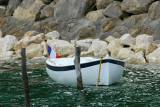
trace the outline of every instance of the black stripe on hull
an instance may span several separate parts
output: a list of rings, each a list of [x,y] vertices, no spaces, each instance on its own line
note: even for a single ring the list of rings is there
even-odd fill
[[[51,70],[56,71],[65,71],[74,70],[75,68],[75,66],[74,65],[66,66],[56,67],[58,66],[52,66],[46,63],[46,67]],[[124,67],[124,62],[123,61],[119,61],[111,59],[104,59],[102,60],[102,64],[105,63],[110,63],[119,65]],[[100,61],[94,61],[92,62],[84,63],[80,65],[82,69],[83,68],[84,68],[92,66],[99,65],[100,63]]]

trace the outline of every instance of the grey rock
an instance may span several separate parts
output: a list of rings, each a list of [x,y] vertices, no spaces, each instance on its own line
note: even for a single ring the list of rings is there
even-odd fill
[[[108,5],[114,1],[115,0],[96,0],[96,5],[98,10],[101,9],[105,9]]]
[[[118,18],[122,15],[122,11],[118,4],[114,3],[110,4],[109,7],[108,5],[106,9],[105,7],[105,10],[103,12],[104,15],[112,18]]]
[[[62,20],[67,20],[75,18],[78,18],[83,16],[86,15],[86,14],[90,9],[93,5],[95,3],[90,0],[59,0],[59,1],[56,6],[54,10],[54,17],[59,20],[61,19]]]
[[[158,20],[152,20],[149,24],[153,30],[153,34],[152,35],[154,40],[160,40],[160,19],[156,19]]]
[[[123,25],[127,26],[128,28],[129,29],[130,29],[129,33],[134,37],[139,36],[137,35],[143,34],[152,35],[154,32],[151,25],[150,24],[151,20],[148,16],[147,14],[143,14],[139,15],[134,15],[129,18],[128,19],[124,21]]]
[[[41,12],[40,18],[44,19],[43,18],[53,17],[54,13],[54,8],[56,5],[55,1],[54,3],[53,1],[52,3],[44,7],[41,11]]]
[[[60,21],[59,20],[60,25],[58,31],[59,32],[63,35],[69,40],[73,40],[77,35],[77,33],[81,27],[88,26],[92,25],[92,22],[87,19],[85,18],[86,17],[82,18],[71,20],[67,22],[68,21],[62,21],[64,22]],[[72,26],[69,25],[73,24],[72,25]]]
[[[92,25],[91,26],[87,26],[81,27],[77,33],[76,37],[77,36],[81,38],[81,39],[86,38],[92,38],[96,36],[96,27]]]
[[[149,14],[142,14],[138,15],[133,15],[127,19],[120,23],[121,24],[116,26],[116,27],[120,26],[123,27],[123,26],[127,29],[129,30],[125,33],[131,33],[132,35],[132,36],[136,37],[138,35],[143,34],[152,35],[154,40],[160,40],[160,19],[155,20],[151,20],[151,18],[147,15]]]
[[[72,40],[77,37],[79,36],[79,39],[91,37],[94,38],[98,38],[100,34],[103,30],[102,25],[105,20],[107,20],[107,18],[101,19],[98,21],[96,21],[94,22],[87,19],[85,18],[87,17],[82,17],[82,18],[70,20],[71,21],[61,21],[61,20],[57,22],[58,26],[57,24],[57,31],[60,32],[61,36],[66,37],[66,40]]]
[[[32,21],[39,20],[40,16],[40,12],[45,6],[45,4],[40,0],[23,0],[21,4],[16,8],[13,14],[14,17],[18,19],[24,19]]]
[[[103,18],[105,18],[104,14],[103,13],[103,9],[95,11],[92,11],[88,12],[86,16],[87,19],[93,21],[97,21]]]
[[[31,29],[32,22],[25,20],[19,20],[13,17],[6,17],[5,19],[5,23],[1,29],[3,33],[3,35],[13,35],[17,37],[18,39],[22,38],[20,37],[24,35],[24,33],[25,33],[29,30]]]
[[[133,15],[130,17],[126,19],[122,22],[122,26],[126,26],[128,29],[132,29],[137,27],[141,25],[149,25],[150,21],[151,21],[147,14],[141,14],[139,15]]]
[[[19,40],[28,30],[35,30],[42,33],[52,32],[54,29],[60,33],[60,39],[71,40],[77,37],[80,39],[93,38],[97,38],[104,39],[110,35],[118,38],[127,33],[131,34],[135,37],[140,34],[147,34],[153,36],[154,40],[160,40],[160,23],[159,8],[160,6],[156,4],[159,1],[152,3],[156,0],[122,0],[107,0],[24,0],[20,3],[21,0],[10,0],[7,8],[6,17],[1,15],[0,20],[0,29],[2,30],[3,36],[8,35],[15,35]],[[97,6],[97,9],[106,8],[104,14],[108,17],[102,17],[95,21],[89,20],[85,17],[87,13],[93,11],[94,6]],[[115,24],[114,21],[109,21],[115,18],[119,20]],[[12,14],[18,9],[19,8],[16,15]],[[5,13],[5,11],[0,11],[0,15]],[[126,12],[127,16],[124,16],[124,11]],[[17,16],[16,19],[10,15]],[[146,13],[148,9],[149,8],[148,14]],[[146,14],[140,14],[144,12]],[[153,3],[150,7],[148,6]],[[1,2],[5,0],[0,0]],[[103,31],[105,27],[105,32]],[[123,12],[121,9],[122,6]],[[137,14],[139,15],[132,15]]]
[[[157,1],[153,3],[152,4],[149,8],[149,9],[148,13],[152,20],[160,18],[160,1]]]
[[[48,32],[52,32],[54,30],[58,30],[60,25],[60,23],[55,21],[55,19],[51,17],[49,18],[47,18],[41,21],[35,22],[34,23],[31,28],[31,29],[35,30],[39,32],[47,33]]]
[[[146,13],[148,11],[149,5],[155,0],[123,0],[122,5],[121,7],[123,8],[121,9],[129,13],[137,14]]]
[[[105,23],[104,21],[103,28],[103,32],[107,32],[113,29],[113,27],[114,29],[116,25],[120,22],[121,22],[121,20],[117,18],[111,18],[111,19],[106,21]]]
[[[21,4],[22,0],[10,0],[7,6],[6,16],[12,16],[15,9]]]

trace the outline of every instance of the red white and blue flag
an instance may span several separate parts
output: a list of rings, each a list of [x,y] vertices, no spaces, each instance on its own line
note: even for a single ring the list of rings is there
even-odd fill
[[[47,46],[49,57],[49,58],[53,59],[51,58],[60,58],[56,52],[47,44]]]

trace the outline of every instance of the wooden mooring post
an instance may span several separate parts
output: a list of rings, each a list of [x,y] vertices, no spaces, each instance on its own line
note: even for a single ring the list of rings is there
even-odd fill
[[[79,90],[83,90],[83,84],[81,72],[80,63],[80,56],[81,48],[79,47],[75,47],[75,58],[74,62],[76,71],[77,81],[77,89]]]
[[[25,104],[26,107],[30,107],[30,103],[29,94],[29,88],[28,81],[28,77],[26,69],[26,49],[24,48],[22,48],[21,51],[22,63],[22,67],[21,65],[22,69],[22,75],[24,90]]]

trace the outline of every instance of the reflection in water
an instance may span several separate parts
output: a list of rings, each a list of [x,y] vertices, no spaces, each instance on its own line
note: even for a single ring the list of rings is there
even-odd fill
[[[158,72],[152,72],[145,70],[139,70],[135,69],[125,70],[124,74],[120,82],[116,84],[112,85],[108,87],[100,87],[96,88],[95,86],[85,87],[86,88],[82,91],[77,90],[76,86],[73,86],[57,84],[50,79],[45,71],[45,69],[39,69],[35,70],[29,70],[28,73],[29,77],[30,95],[31,105],[34,106],[69,106],[95,106],[120,107],[129,106],[127,107],[138,106],[156,106],[160,105],[159,100],[160,102],[160,78]],[[17,70],[13,70],[15,71],[0,71],[0,106],[9,106],[11,105],[16,106],[20,106],[24,105],[23,87],[21,77],[21,71]]]

